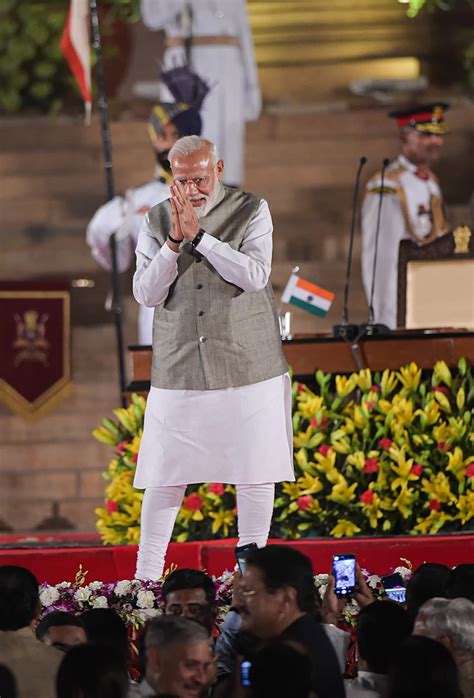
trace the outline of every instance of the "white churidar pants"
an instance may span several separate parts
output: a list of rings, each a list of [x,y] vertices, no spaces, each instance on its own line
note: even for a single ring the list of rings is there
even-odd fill
[[[137,562],[136,579],[157,580],[163,573],[166,552],[172,533],[176,517],[181,506],[187,485],[177,485],[175,486],[147,487],[145,493],[142,506],[140,543]],[[268,538],[273,510],[275,484],[270,482],[261,484],[240,484],[236,486],[236,493],[238,516],[238,545],[244,545],[254,542],[260,547],[265,546]]]

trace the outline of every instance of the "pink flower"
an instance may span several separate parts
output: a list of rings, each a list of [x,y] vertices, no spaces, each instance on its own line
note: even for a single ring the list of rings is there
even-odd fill
[[[377,460],[375,459],[368,458],[365,460],[365,464],[363,470],[367,473],[373,473],[377,472],[379,468],[379,464]]]
[[[211,483],[208,488],[210,492],[216,495],[220,496],[224,494],[224,487],[222,483]]]
[[[325,458],[331,450],[331,448],[330,446],[326,444],[322,444],[319,448],[318,450]]]
[[[441,503],[439,500],[431,499],[428,504],[430,510],[433,511],[440,511],[441,507]]]
[[[304,392],[304,385],[300,383],[298,383],[297,386],[297,392],[299,393]]]
[[[450,391],[447,387],[443,386],[435,386],[432,390],[433,393],[438,392],[439,392],[447,396],[450,396]]]
[[[418,477],[422,475],[423,471],[423,465],[418,463],[412,466],[410,472]]]
[[[197,493],[192,493],[184,499],[183,505],[189,510],[194,512],[202,508],[203,502],[201,496]]]
[[[368,489],[360,496],[360,501],[365,504],[370,504],[372,503],[374,498],[374,494],[372,490]]]
[[[368,409],[374,409],[376,406],[376,404],[372,402],[366,402],[365,405],[367,408]]]
[[[466,469],[466,476],[470,478],[474,478],[474,463],[471,463]]]
[[[117,445],[116,450],[117,452],[122,453],[124,452],[127,445],[128,445],[128,441],[124,440]]]
[[[137,463],[138,457],[138,453],[134,453],[132,457],[132,461],[135,465]]]
[[[439,442],[437,445],[439,450],[445,451],[445,452],[450,450],[451,449],[451,445],[450,445],[445,442]]]
[[[392,444],[392,440],[386,437],[381,439],[380,439],[378,443],[379,447],[385,450],[389,450],[390,449]]]
[[[381,389],[380,386],[376,385],[372,385],[370,389],[370,391],[380,392]]]
[[[110,514],[118,511],[119,507],[118,503],[112,500],[108,499],[106,502],[106,512]]]
[[[300,496],[297,501],[298,507],[301,510],[306,510],[311,506],[312,502],[313,501],[311,496],[307,495],[303,496]]]
[[[310,422],[311,426],[316,429],[319,428],[323,429],[327,426],[328,420],[327,416],[323,416],[320,422],[316,419],[318,418],[313,417]]]

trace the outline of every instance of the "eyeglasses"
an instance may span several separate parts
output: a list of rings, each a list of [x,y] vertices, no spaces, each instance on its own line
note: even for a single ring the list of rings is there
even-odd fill
[[[209,609],[209,604],[190,603],[185,605],[177,604],[172,604],[167,610],[168,615],[182,615],[186,612],[193,616],[199,615],[205,612]]]
[[[198,177],[190,179],[177,179],[176,181],[180,183],[184,188],[189,184],[195,185],[198,189],[204,187],[208,185],[210,181],[210,176],[205,176],[203,177]]]

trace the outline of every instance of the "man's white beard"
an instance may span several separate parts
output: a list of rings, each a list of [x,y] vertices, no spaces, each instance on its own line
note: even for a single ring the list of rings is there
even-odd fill
[[[205,217],[215,205],[219,196],[220,190],[220,181],[216,178],[215,184],[213,189],[211,193],[207,195],[202,194],[198,197],[193,197],[191,200],[200,198],[205,197],[205,203],[200,206],[195,208],[195,211],[199,219]]]

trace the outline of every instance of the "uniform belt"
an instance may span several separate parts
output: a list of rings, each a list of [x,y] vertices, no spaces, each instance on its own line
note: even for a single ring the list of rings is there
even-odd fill
[[[239,45],[239,41],[238,37],[225,35],[219,36],[206,36],[193,36],[191,39],[191,45],[194,46],[219,45],[226,45],[237,46]],[[167,37],[165,40],[165,48],[181,47],[185,45],[186,40],[181,37]]]

